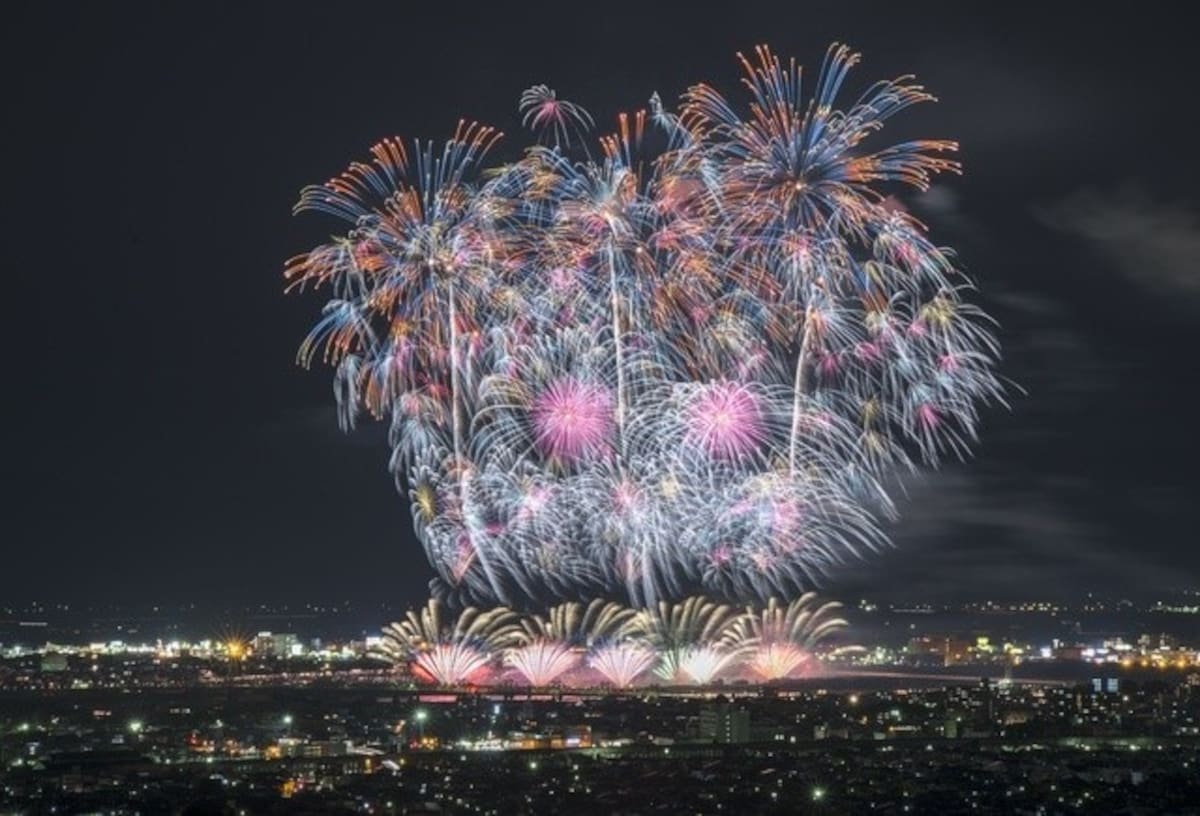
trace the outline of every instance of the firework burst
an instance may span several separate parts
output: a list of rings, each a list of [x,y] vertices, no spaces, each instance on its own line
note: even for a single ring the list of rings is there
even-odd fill
[[[588,658],[588,665],[602,676],[615,688],[624,689],[629,687],[655,664],[657,656],[652,649],[639,643],[625,642],[606,645],[594,651]]]
[[[761,611],[749,606],[731,627],[727,641],[733,649],[748,655],[747,665],[759,679],[769,681],[779,680],[791,675],[811,660],[813,652],[818,645],[846,628],[847,622],[835,614],[842,606],[836,602],[819,603],[814,593],[807,593],[785,605],[772,597]]]
[[[733,668],[739,660],[739,654],[719,646],[706,644],[689,648],[680,657],[676,674],[681,675],[695,685],[709,685],[723,673]]]
[[[568,644],[561,641],[538,639],[523,645],[509,649],[505,654],[505,662],[522,676],[529,685],[539,687],[548,686],[579,663],[581,655]]]
[[[666,681],[702,677],[709,679],[720,668],[719,651],[715,645],[730,631],[737,617],[732,607],[698,596],[692,596],[678,603],[660,602],[654,607],[640,611],[634,623],[634,630],[640,639],[652,647],[660,656],[654,674]]]
[[[321,358],[334,367],[338,404],[347,425],[362,413],[389,421],[394,475],[410,497],[415,528],[447,597],[509,606],[614,594],[651,610],[698,589],[734,601],[803,594],[840,566],[886,545],[881,522],[894,513],[886,488],[897,471],[969,455],[984,404],[1004,401],[994,369],[1000,353],[986,315],[970,302],[972,284],[904,207],[906,191],[927,189],[938,174],[960,172],[947,140],[886,141],[883,128],[896,114],[934,98],[909,76],[877,83],[848,104],[840,99],[859,54],[835,44],[808,88],[798,66],[763,47],[740,59],[751,98],[746,106],[703,83],[687,90],[676,113],[655,93],[648,110],[618,115],[615,130],[589,144],[595,119],[542,84],[522,94],[519,111],[539,142],[510,164],[482,167],[499,133],[464,122],[443,146],[388,138],[330,182],[305,188],[296,209],[331,214],[350,223],[349,231],[289,262],[290,288],[326,290],[329,302],[299,351],[303,364]],[[760,674],[785,675],[797,668],[784,640],[760,655]],[[663,645],[662,671],[678,674],[691,644]],[[550,636],[539,648],[540,678],[557,665]]]
[[[516,614],[504,607],[483,611],[468,607],[450,622],[443,620],[442,607],[439,601],[431,599],[420,612],[409,611],[404,620],[387,626],[384,630],[382,652],[390,659],[398,663],[411,663],[420,676],[439,685],[452,686],[480,680],[486,676],[499,652],[512,643],[519,633]]]
[[[847,623],[835,614],[839,604],[819,602],[813,594],[807,594],[787,605],[772,599],[766,606],[737,609],[702,596],[692,596],[678,603],[661,602],[650,608],[638,609],[599,599],[587,603],[567,602],[552,607],[543,614],[520,615],[502,607],[484,611],[470,608],[451,621],[442,621],[440,601],[433,601],[385,629],[383,655],[395,663],[410,666],[419,682],[447,687],[518,681],[533,687],[592,685],[598,681],[620,690],[642,682],[703,686],[735,678],[772,682],[817,670],[818,660],[852,651],[855,647],[830,648],[830,640],[844,629]],[[494,671],[500,664],[510,669],[507,675]]]
[[[765,681],[776,681],[791,675],[808,661],[810,657],[808,652],[791,643],[768,643],[755,649],[747,664],[755,675]]]
[[[556,146],[568,146],[573,136],[580,140],[595,124],[590,114],[579,106],[568,101],[559,99],[555,91],[544,85],[537,85],[526,90],[521,96],[519,106],[523,116],[522,124],[538,132],[541,138],[551,141]]]

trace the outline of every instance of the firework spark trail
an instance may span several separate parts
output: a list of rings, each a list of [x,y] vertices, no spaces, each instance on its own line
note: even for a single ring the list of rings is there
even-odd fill
[[[908,76],[877,83],[848,105],[838,100],[859,55],[835,44],[808,90],[798,65],[761,48],[741,60],[750,97],[748,112],[707,84],[690,87],[676,114],[655,94],[647,112],[619,115],[616,132],[587,147],[592,115],[543,85],[525,91],[519,109],[540,142],[516,161],[489,169],[481,165],[500,134],[464,121],[444,146],[387,138],[332,181],[304,189],[296,209],[328,213],[350,222],[349,232],[288,262],[289,289],[326,287],[330,300],[298,353],[306,366],[319,357],[333,366],[342,423],[351,426],[360,413],[390,420],[391,467],[411,499],[414,526],[448,598],[509,605],[615,594],[648,608],[697,590],[737,601],[803,594],[836,567],[887,544],[879,523],[894,510],[885,488],[896,471],[970,454],[982,404],[1004,402],[995,366],[1000,353],[987,316],[969,301],[972,285],[901,204],[904,189],[926,190],[937,173],[959,173],[950,140],[879,141],[890,117],[934,98]]]
[[[770,643],[757,648],[749,660],[748,665],[757,676],[766,682],[775,681],[789,676],[806,662],[810,656],[806,651],[790,643]]]
[[[848,627],[845,619],[833,616],[842,606],[836,602],[818,603],[815,593],[806,593],[784,606],[773,596],[761,610],[749,607],[735,620],[726,639],[727,646],[740,653],[748,655],[747,664],[759,678],[770,681],[787,677],[806,663],[817,645]]]
[[[483,679],[492,661],[492,655],[485,650],[462,643],[445,644],[439,643],[415,655],[413,662],[415,674],[440,686],[455,686],[478,681]]]
[[[581,657],[568,644],[561,641],[538,639],[524,645],[509,649],[505,654],[505,663],[514,669],[531,685],[540,687],[549,685],[578,664]]]
[[[522,93],[519,106],[524,115],[522,124],[533,129],[538,130],[556,146],[569,146],[573,135],[581,140],[595,124],[591,116],[585,109],[568,101],[559,99],[555,91],[547,86],[540,85],[529,88]]]
[[[518,632],[516,614],[502,606],[485,612],[469,607],[457,616],[452,623],[443,620],[441,603],[431,599],[419,613],[409,611],[404,620],[389,625],[383,632],[383,654],[394,661],[411,660],[424,675],[441,685],[457,685],[479,677],[489,669],[494,655],[514,642]]]
[[[588,665],[603,676],[615,688],[622,689],[630,687],[635,681],[652,667],[658,658],[653,650],[641,644],[625,642],[609,644],[594,651],[588,659]]]
[[[740,660],[740,655],[716,645],[705,645],[689,648],[679,660],[678,671],[692,683],[698,685],[709,685],[721,674],[727,671]]]
[[[618,603],[601,599],[594,599],[586,605],[576,602],[563,603],[550,608],[545,616],[539,615],[526,616],[521,620],[518,638],[527,642],[543,639],[560,641],[573,646],[590,647],[597,643],[618,640],[625,638],[635,625],[635,611]]]
[[[661,601],[654,607],[642,610],[635,619],[634,628],[640,638],[658,652],[660,661],[654,672],[664,680],[678,679],[681,675],[706,678],[694,682],[707,682],[722,666],[720,651],[715,645],[723,639],[735,623],[736,616],[732,608],[699,596],[692,596],[677,604]]]

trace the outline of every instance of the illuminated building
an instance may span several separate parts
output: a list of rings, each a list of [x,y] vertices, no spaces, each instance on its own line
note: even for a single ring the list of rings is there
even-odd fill
[[[703,740],[726,744],[735,744],[750,742],[750,714],[745,708],[735,708],[727,703],[702,709],[699,718],[700,735]]]

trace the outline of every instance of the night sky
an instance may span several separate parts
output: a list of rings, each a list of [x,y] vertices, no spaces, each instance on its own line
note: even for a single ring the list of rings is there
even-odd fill
[[[1191,28],[1143,3],[1113,21],[1044,4],[983,14],[972,4],[729,3],[727,14],[669,11],[656,4],[485,4],[391,2],[374,6],[277,4],[29,4],[7,11],[3,37],[6,123],[5,504],[0,594],[9,599],[418,599],[431,575],[388,471],[383,429],[337,430],[329,370],[302,371],[292,358],[322,300],[283,294],[282,262],[344,228],[333,219],[289,214],[301,186],[326,180],[384,135],[447,137],[461,116],[496,124],[521,141],[515,100],[524,88],[544,81],[606,123],[658,91],[668,100],[701,79],[738,96],[735,52],[765,42],[815,68],[830,41],[846,41],[866,56],[849,83],[851,93],[880,78],[914,72],[942,101],[904,113],[894,132],[960,139],[966,174],[911,202],[940,243],[955,245],[1001,327],[1005,375],[1017,383],[1011,413],[989,411],[977,457],[911,483],[892,551],[836,575],[827,590],[837,597],[1032,597],[1094,590],[1144,596],[1166,587],[1200,586],[1196,349],[1200,341],[1200,256]]]

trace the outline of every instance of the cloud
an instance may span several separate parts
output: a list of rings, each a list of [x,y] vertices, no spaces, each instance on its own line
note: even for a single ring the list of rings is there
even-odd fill
[[[939,183],[932,186],[926,191],[913,196],[911,200],[912,207],[916,214],[931,227],[934,242],[940,242],[939,236],[946,236],[961,244],[985,244],[989,237],[982,225],[966,214],[965,208],[958,191],[947,184]]]
[[[1152,559],[1130,557],[1128,547],[1106,535],[1102,521],[1088,514],[1088,496],[1094,489],[1089,480],[1057,474],[977,468],[970,464],[905,479],[905,494],[897,504],[902,517],[889,530],[896,546],[863,563],[853,563],[835,574],[827,589],[834,595],[849,596],[856,592],[876,598],[944,600],[969,597],[1023,598],[1053,597],[1093,590],[1138,593],[1152,586],[1174,586],[1180,577]]]
[[[904,499],[899,503],[902,516],[896,530],[897,543],[920,547],[926,542],[977,537],[1010,542],[1022,548],[1049,551],[1090,538],[1094,532],[1067,507],[1066,495],[1079,488],[1067,480],[1052,476],[1038,476],[1027,473],[1013,473],[1011,467],[981,472],[972,463],[936,472],[926,472],[906,481]],[[1010,561],[1015,554],[1006,547],[1002,557]],[[968,550],[976,548],[968,542]]]
[[[1118,191],[1105,193],[1094,189],[1083,189],[1054,204],[1035,208],[1035,214],[1044,224],[1060,232],[1082,239],[1134,283],[1167,298],[1184,296],[1200,303],[1200,217],[1195,210],[1182,204],[1156,201],[1140,189],[1128,187]]]

